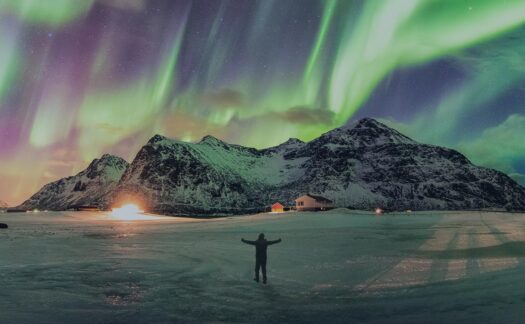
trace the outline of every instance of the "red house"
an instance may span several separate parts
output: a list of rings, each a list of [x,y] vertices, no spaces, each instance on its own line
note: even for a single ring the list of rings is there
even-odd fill
[[[284,207],[281,203],[277,202],[275,203],[271,206],[271,211],[274,212],[284,212]]]

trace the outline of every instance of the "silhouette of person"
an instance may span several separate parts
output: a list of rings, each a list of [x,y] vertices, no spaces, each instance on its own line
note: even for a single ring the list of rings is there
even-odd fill
[[[280,239],[272,241],[267,241],[263,233],[261,233],[256,241],[245,240],[243,237],[241,241],[247,244],[254,245],[256,249],[255,277],[254,280],[259,283],[259,270],[262,270],[263,279],[263,283],[266,284],[267,280],[266,270],[267,256],[267,249],[268,245],[279,243],[283,240]]]

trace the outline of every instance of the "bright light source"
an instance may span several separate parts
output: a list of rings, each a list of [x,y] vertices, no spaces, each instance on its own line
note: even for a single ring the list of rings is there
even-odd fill
[[[378,215],[382,214],[383,212],[384,211],[380,208],[376,208],[375,210],[375,214]]]
[[[141,218],[140,213],[141,215],[144,211],[140,209],[137,205],[133,204],[126,204],[119,208],[113,208],[112,211],[112,216],[113,216],[119,219],[128,220],[136,219]]]
[[[144,211],[140,210],[138,206],[133,204],[127,204],[119,208],[114,208],[113,211],[116,211],[128,213],[140,213]]]

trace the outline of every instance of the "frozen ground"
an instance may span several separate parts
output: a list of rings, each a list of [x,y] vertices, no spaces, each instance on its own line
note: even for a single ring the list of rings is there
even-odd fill
[[[271,214],[200,221],[164,217],[121,220],[104,213],[76,212],[29,214],[0,214],[0,222],[7,222],[11,228],[0,231],[0,323],[110,323],[229,322],[323,322],[327,323],[382,322],[484,322],[502,323],[523,322],[525,317],[525,214],[495,213],[419,213],[377,216],[363,213],[337,210],[323,213],[292,213],[280,215]],[[283,243],[269,247],[269,284],[265,286],[252,281],[253,247],[240,243],[241,237],[254,240],[259,232],[265,232],[269,239],[283,238]]]

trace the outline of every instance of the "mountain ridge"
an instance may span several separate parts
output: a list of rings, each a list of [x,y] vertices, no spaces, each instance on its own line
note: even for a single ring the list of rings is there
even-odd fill
[[[365,118],[354,123],[327,132],[307,143],[293,138],[273,147],[258,149],[227,143],[210,135],[203,137],[198,143],[189,143],[171,139],[158,134],[150,138],[122,173],[120,180],[97,201],[106,208],[127,201],[138,201],[147,210],[169,214],[186,214],[249,213],[263,210],[270,204],[276,201],[292,205],[293,199],[304,193],[318,194],[333,200],[337,206],[364,209],[379,207],[395,210],[452,209],[468,209],[488,207],[525,210],[525,189],[506,175],[498,171],[473,165],[465,156],[454,150],[438,146],[419,143],[397,131],[371,118]]]
[[[335,201],[339,206],[370,209],[379,206],[396,210],[413,209],[463,209],[490,206],[510,209],[525,208],[525,190],[510,178],[499,171],[475,166],[462,154],[454,150],[437,146],[419,143],[391,128],[371,118],[365,118],[351,125],[334,129],[307,143],[291,139],[279,145],[260,150],[227,143],[207,135],[199,143],[187,143],[166,138],[162,143],[151,145],[151,140],[141,149],[117,186],[115,196],[121,191],[145,197],[150,209],[166,213],[206,213],[221,210],[243,210],[260,209],[276,201],[292,204],[295,197],[308,192],[321,194]],[[155,165],[162,165],[162,171],[155,172]]]

